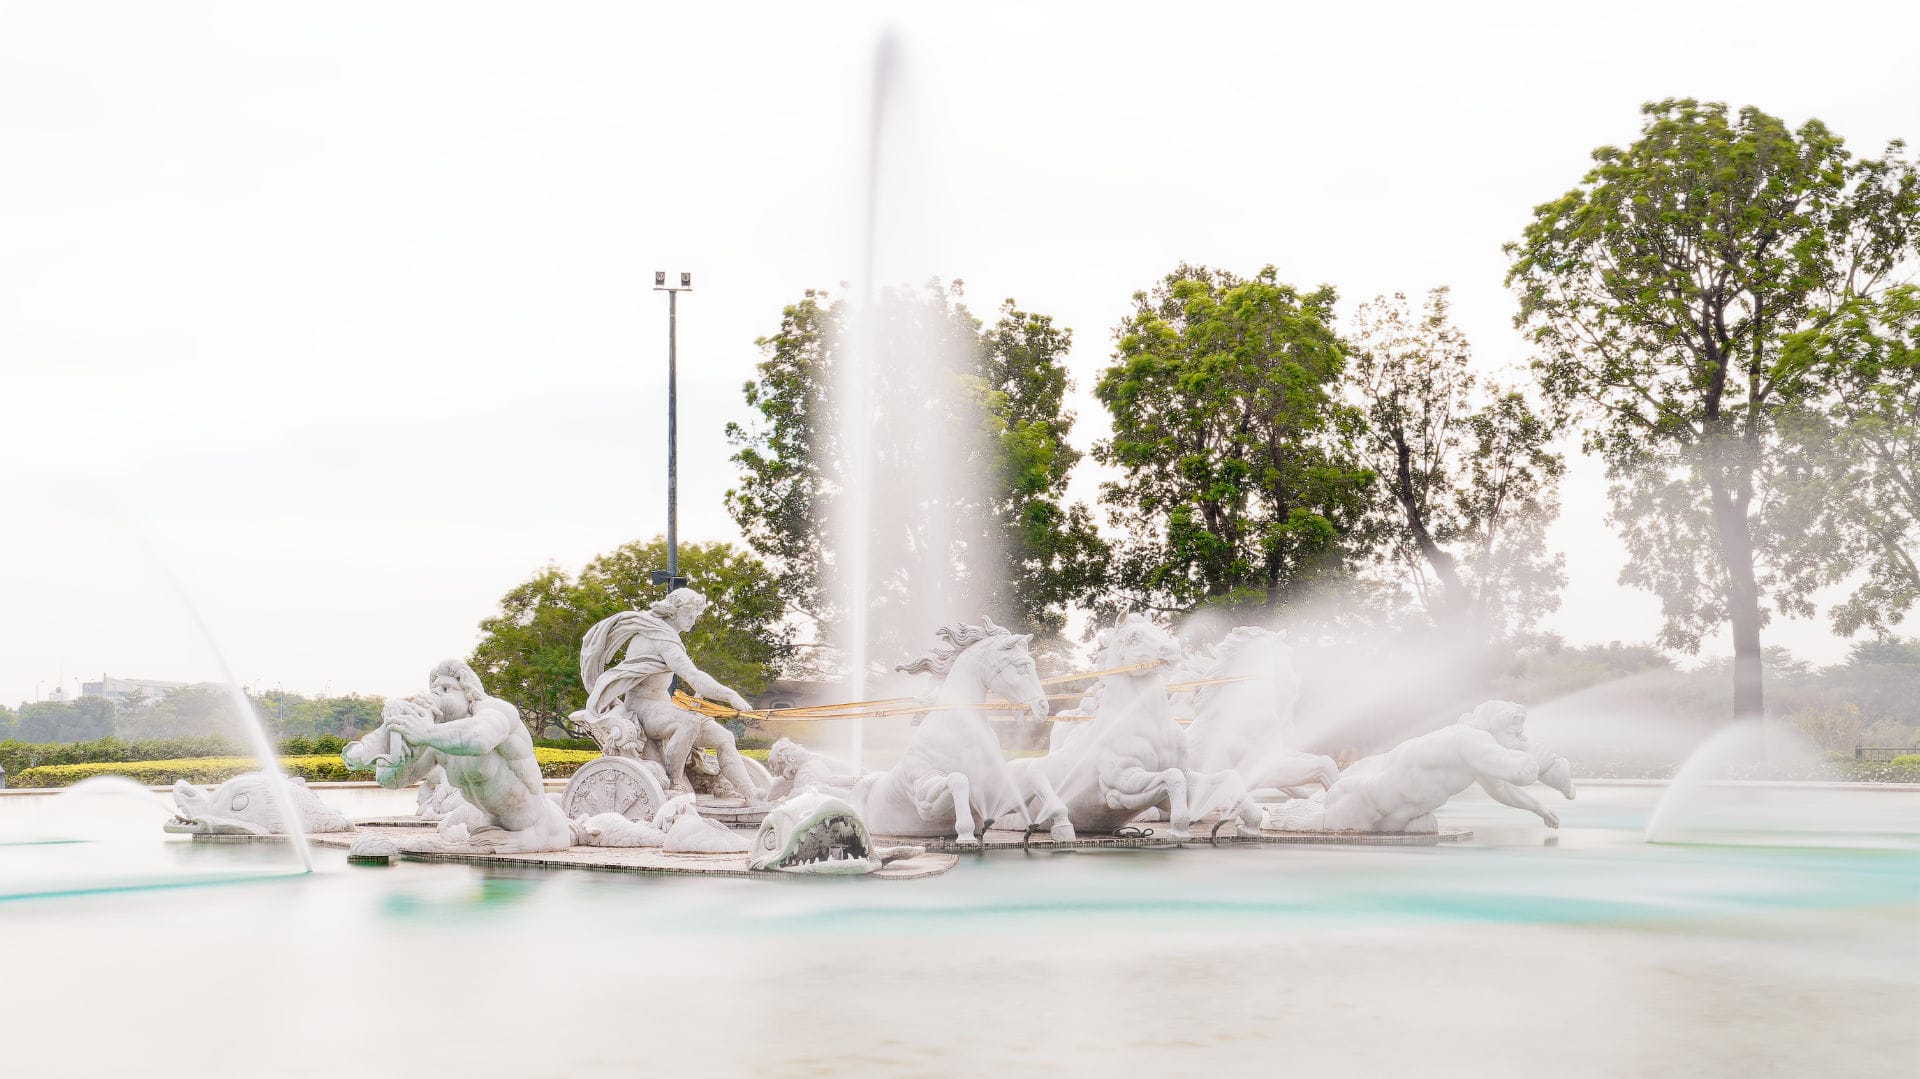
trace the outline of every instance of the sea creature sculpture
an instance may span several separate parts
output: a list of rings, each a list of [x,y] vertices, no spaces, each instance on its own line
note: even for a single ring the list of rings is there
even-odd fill
[[[1236,771],[1252,788],[1279,788],[1296,797],[1306,797],[1310,785],[1329,787],[1339,776],[1339,767],[1331,757],[1291,749],[1294,707],[1301,686],[1284,633],[1253,627],[1239,627],[1217,644],[1196,671],[1196,681],[1215,683],[1198,686],[1191,694],[1194,717],[1185,734],[1190,768],[1200,772]]]
[[[1245,781],[1232,769],[1206,773],[1189,770],[1185,734],[1171,714],[1165,667],[1182,656],[1177,642],[1143,615],[1130,614],[1118,624],[1100,662],[1104,668],[1129,668],[1102,678],[1097,716],[1058,751],[1012,764],[1017,774],[1043,776],[1064,801],[1075,829],[1110,834],[1151,808],[1166,812],[1172,838],[1187,839],[1196,811],[1217,806],[1249,830],[1260,827],[1259,807],[1249,799]]]
[[[1404,742],[1385,753],[1360,760],[1347,768],[1328,790],[1270,808],[1267,827],[1289,831],[1343,831],[1428,834],[1438,830],[1433,812],[1471,785],[1479,782],[1498,800],[1536,813],[1551,827],[1558,827],[1558,818],[1520,790],[1540,778],[1542,754],[1529,745],[1524,732],[1525,708],[1511,702],[1489,699],[1455,723]],[[1571,798],[1573,789],[1564,760],[1548,755],[1548,769],[1564,780],[1563,793]]]
[[[812,789],[795,796],[774,808],[763,821],[753,843],[748,865],[752,870],[829,875],[853,875],[873,872],[889,861],[924,853],[923,846],[875,847],[866,825],[850,803],[818,789]]]
[[[1000,817],[1047,827],[1057,839],[1073,837],[1066,808],[1043,773],[1015,774],[1006,761],[998,739],[979,706],[993,697],[1023,705],[1034,719],[1045,719],[1049,704],[1028,649],[1031,635],[1016,635],[984,618],[979,626],[959,622],[936,631],[939,643],[931,652],[897,668],[905,673],[931,673],[939,680],[925,701],[933,706],[915,728],[902,757],[891,769],[861,777],[849,799],[874,833],[885,836],[956,836],[961,844],[977,843],[986,822]]]
[[[207,835],[280,835],[289,834],[273,781],[263,773],[253,772],[231,778],[209,793],[183,780],[177,781],[172,791],[176,807],[176,818],[165,826],[168,832]],[[298,778],[287,780],[287,791],[305,833],[342,832],[354,828],[344,815],[328,806]]]

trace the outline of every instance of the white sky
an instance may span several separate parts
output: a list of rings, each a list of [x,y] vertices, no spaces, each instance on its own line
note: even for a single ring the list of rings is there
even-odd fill
[[[220,667],[195,630],[195,610],[241,682],[298,691],[408,692],[437,658],[468,652],[500,594],[550,559],[574,570],[598,551],[664,529],[664,299],[649,290],[653,269],[696,273],[681,319],[681,533],[687,540],[736,536],[720,495],[734,480],[721,425],[746,415],[739,393],[784,302],[850,277],[875,9],[838,5],[98,4],[0,4],[0,702],[32,699],[61,677],[219,678]],[[1184,259],[1341,289],[1345,310],[1374,293],[1452,285],[1456,314],[1488,370],[1524,363],[1500,251],[1538,204],[1573,185],[1594,146],[1633,137],[1642,100],[1678,95],[1756,104],[1793,122],[1817,115],[1868,154],[1896,135],[1920,138],[1920,78],[1912,61],[1920,7],[1848,5],[1846,18],[1801,4],[1667,3],[1321,6],[952,4],[899,10],[927,265],[963,280],[978,314],[1008,295],[1073,327],[1082,449],[1104,426],[1089,389],[1131,296]],[[1606,529],[1598,470],[1576,461],[1556,534],[1574,578],[1553,626],[1577,642],[1652,637],[1657,603],[1614,583],[1623,554]],[[1820,623],[1776,623],[1767,638],[1824,661],[1845,652]]]

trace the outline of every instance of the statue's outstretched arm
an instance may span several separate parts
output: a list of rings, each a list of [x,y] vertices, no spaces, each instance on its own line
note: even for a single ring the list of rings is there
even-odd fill
[[[442,763],[440,755],[432,750],[422,747],[417,747],[409,753],[395,767],[375,766],[376,781],[384,787],[395,789],[411,785],[420,781]]]
[[[1540,803],[1524,790],[1510,783],[1501,780],[1482,777],[1478,783],[1488,795],[1500,803],[1535,814],[1551,828],[1559,828],[1558,816]]]
[[[1464,738],[1458,743],[1462,757],[1482,778],[1493,778],[1521,787],[1534,783],[1538,779],[1539,766],[1530,752],[1505,748],[1490,735],[1480,731],[1470,731],[1471,736]]]
[[[408,741],[454,756],[480,756],[492,752],[507,739],[516,721],[504,712],[483,705],[473,715],[457,720],[406,729],[402,732]]]
[[[698,695],[704,698],[722,701],[741,711],[751,711],[751,703],[738,693],[697,668],[684,649],[669,646],[663,649],[663,657],[676,675],[693,688]]]

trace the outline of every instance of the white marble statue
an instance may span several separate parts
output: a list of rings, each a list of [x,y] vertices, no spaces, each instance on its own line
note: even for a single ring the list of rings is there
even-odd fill
[[[670,853],[748,853],[751,844],[745,836],[722,824],[700,817],[693,792],[689,792],[671,798],[659,811],[652,822],[653,827],[664,834],[663,849]]]
[[[1192,669],[1193,681],[1232,680],[1198,687],[1191,692],[1193,719],[1186,732],[1190,769],[1201,772],[1237,771],[1253,789],[1276,788],[1304,798],[1310,786],[1329,787],[1339,776],[1338,766],[1331,757],[1291,749],[1294,708],[1301,684],[1283,633],[1252,627],[1239,627],[1211,649]]]
[[[907,673],[930,673],[939,680],[927,702],[935,705],[914,729],[902,758],[891,769],[861,777],[849,800],[876,835],[934,837],[955,835],[961,843],[974,844],[987,821],[997,819],[1023,827],[1035,822],[1062,840],[1073,836],[1066,810],[1042,773],[1016,778],[985,715],[974,707],[994,697],[1023,705],[1036,720],[1048,715],[1048,699],[1028,650],[1031,635],[1015,635],[983,618],[980,626],[960,623],[938,630],[939,645],[928,654],[898,668]]]
[[[166,826],[167,831],[188,834],[217,835],[288,835],[280,800],[275,795],[273,782],[264,773],[252,772],[231,778],[209,793],[183,780],[176,781],[172,791],[177,817]],[[344,815],[324,804],[299,778],[287,779],[287,789],[305,834],[350,831],[353,827]]]
[[[606,755],[641,756],[663,765],[673,793],[694,788],[688,765],[696,747],[715,752],[719,771],[736,794],[753,804],[765,801],[767,777],[749,767],[739,753],[732,733],[715,719],[673,705],[669,691],[676,675],[700,696],[746,711],[752,707],[744,697],[694,666],[679,635],[692,627],[707,605],[706,597],[690,588],[678,588],[644,612],[621,612],[593,626],[581,641],[580,676],[589,693],[587,708],[589,728]],[[624,646],[624,658],[608,667]]]
[[[1567,800],[1575,800],[1576,794],[1569,763],[1565,758],[1541,746],[1531,743],[1524,731],[1525,711],[1521,706],[1507,702],[1487,702],[1461,718],[1459,724],[1487,731],[1497,738],[1509,737],[1511,730],[1518,729],[1518,743],[1532,756],[1538,768],[1537,782],[1555,789]],[[1559,828],[1558,815],[1532,797],[1524,788],[1526,784],[1517,784],[1490,776],[1482,776],[1477,783],[1490,797],[1503,804],[1535,814],[1550,828]]]
[[[817,789],[840,798],[846,798],[860,778],[851,766],[837,759],[817,753],[783,736],[768,750],[767,767],[773,779],[769,794],[770,801],[778,802],[812,789]]]
[[[435,767],[421,778],[416,798],[415,818],[423,821],[438,822],[444,819],[465,803],[459,791],[449,780],[443,767]]]
[[[654,826],[651,820],[632,820],[621,814],[609,812],[579,818],[572,821],[575,845],[607,847],[660,847],[664,845],[667,834]]]
[[[1075,830],[1110,834],[1151,808],[1167,813],[1172,838],[1187,838],[1197,810],[1218,808],[1248,829],[1259,828],[1260,811],[1248,796],[1246,782],[1231,769],[1202,774],[1188,768],[1185,733],[1173,717],[1167,687],[1167,666],[1181,658],[1177,642],[1143,615],[1131,614],[1116,627],[1099,664],[1104,668],[1146,666],[1102,678],[1096,717],[1061,749],[1040,758],[1013,762],[1016,773],[1044,776],[1066,805]]]
[[[427,851],[528,852],[563,850],[572,845],[573,825],[546,795],[531,737],[512,703],[487,695],[476,673],[462,661],[446,660],[432,668],[428,692],[412,699],[388,701],[379,729],[343,749],[342,756],[351,767],[374,767],[378,783],[394,789],[422,779],[439,766],[465,802],[441,820],[436,837],[409,837],[402,845]]]
[[[1088,728],[1088,724],[1097,713],[1099,706],[1101,682],[1096,680],[1084,687],[1080,699],[1072,706],[1055,713],[1055,721],[1050,724],[1048,753],[1060,751]],[[1091,657],[1092,664],[1097,668],[1111,643],[1113,630],[1108,628],[1100,630],[1095,639]]]
[[[1383,754],[1365,758],[1348,767],[1329,790],[1271,807],[1267,826],[1280,830],[1427,833],[1438,831],[1434,813],[1452,797],[1478,782],[1499,800],[1539,814],[1550,827],[1558,827],[1558,818],[1520,790],[1540,778],[1542,756],[1529,745],[1524,732],[1525,709],[1511,702],[1490,699],[1453,724],[1416,737]],[[1571,798],[1573,790],[1564,760],[1549,757],[1549,769],[1564,779],[1563,793]]]

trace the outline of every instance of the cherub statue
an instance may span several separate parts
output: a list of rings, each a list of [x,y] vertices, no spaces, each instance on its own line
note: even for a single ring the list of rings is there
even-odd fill
[[[768,751],[767,766],[775,780],[768,797],[776,802],[814,788],[840,798],[846,798],[859,778],[850,765],[814,752],[784,736],[776,741]]]
[[[1539,814],[1550,827],[1558,827],[1558,819],[1519,789],[1540,779],[1543,766],[1524,735],[1525,708],[1509,701],[1489,700],[1453,724],[1411,739],[1382,754],[1366,758],[1347,768],[1328,790],[1270,808],[1267,827],[1283,830],[1430,833],[1438,830],[1433,812],[1474,783],[1481,783],[1497,800]],[[1571,797],[1572,785],[1563,759],[1553,758],[1546,769],[1565,781],[1562,791]]]

